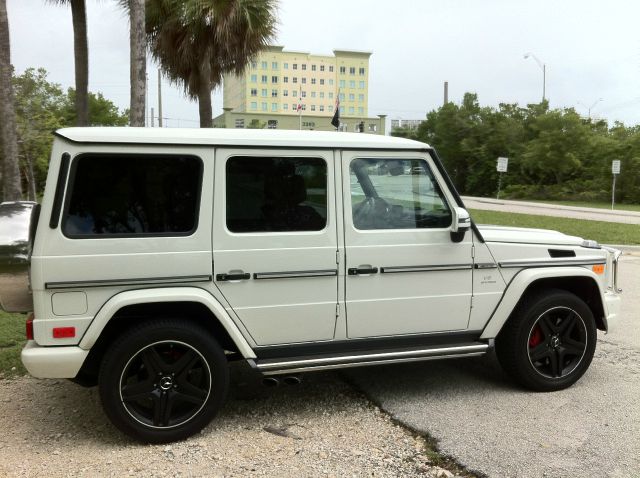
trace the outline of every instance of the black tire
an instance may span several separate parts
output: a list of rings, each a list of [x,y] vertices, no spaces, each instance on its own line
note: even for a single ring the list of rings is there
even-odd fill
[[[499,362],[506,372],[523,386],[535,391],[554,391],[564,389],[575,383],[587,370],[591,362],[595,351],[597,334],[595,320],[589,307],[578,296],[566,291],[551,288],[524,298],[505,325],[496,340],[496,351]]]
[[[208,331],[194,324],[174,319],[159,319],[140,324],[123,334],[107,350],[101,364],[99,378],[99,393],[105,413],[116,427],[126,434],[140,441],[151,443],[162,443],[184,439],[198,432],[210,422],[224,402],[228,390],[229,376],[228,364],[222,349]]]

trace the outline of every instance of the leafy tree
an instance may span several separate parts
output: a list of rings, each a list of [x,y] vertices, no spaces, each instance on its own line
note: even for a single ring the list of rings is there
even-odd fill
[[[211,97],[212,90],[221,84],[222,76],[227,73],[241,73],[249,61],[271,41],[275,33],[275,14],[276,0],[147,0],[146,29],[148,42],[153,56],[173,83],[181,85],[189,98],[199,102],[200,127],[213,127]]]
[[[13,86],[11,81],[12,69],[10,58],[10,42],[8,21],[6,5],[6,0],[0,0],[0,142],[2,146],[3,166],[2,170],[3,188],[3,200],[10,201],[21,199],[22,193],[18,160],[18,147],[16,131],[16,119]]]
[[[49,0],[51,3],[71,6],[72,19],[74,35],[74,54],[75,76],[75,83],[77,94],[75,98],[76,118],[76,122],[77,126],[87,126],[89,121],[88,100],[88,79],[89,75],[86,7],[85,0]]]

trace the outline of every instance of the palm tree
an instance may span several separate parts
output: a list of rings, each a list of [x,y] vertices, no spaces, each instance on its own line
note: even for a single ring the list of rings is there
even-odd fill
[[[145,126],[145,106],[146,84],[146,51],[145,28],[145,0],[128,0],[128,5],[130,21],[130,126]]]
[[[276,28],[275,12],[277,0],[147,0],[146,31],[152,54],[172,82],[182,85],[188,97],[199,102],[200,127],[213,127],[211,96],[213,89],[221,84],[223,75],[229,73],[241,73],[252,58],[269,44],[274,36]]]
[[[6,0],[0,0],[0,141],[2,145],[3,169],[2,173],[3,181],[3,200],[7,201],[20,200],[22,196],[21,180],[18,159],[18,147],[17,140],[15,107],[12,83],[12,68],[10,60],[10,42]]]
[[[87,32],[86,9],[85,0],[48,0],[52,3],[57,4],[71,4],[72,19],[74,36],[75,87],[76,93],[75,97],[76,117],[76,124],[79,126],[89,126],[88,96],[88,78],[89,74],[88,59],[88,47]]]

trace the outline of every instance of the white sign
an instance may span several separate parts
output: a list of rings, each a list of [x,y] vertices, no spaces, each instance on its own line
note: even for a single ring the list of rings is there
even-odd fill
[[[621,161],[619,160],[613,160],[612,163],[612,173],[615,175],[620,174],[621,166]]]
[[[507,172],[508,164],[508,158],[506,157],[499,157],[497,160],[497,171],[500,172]]]

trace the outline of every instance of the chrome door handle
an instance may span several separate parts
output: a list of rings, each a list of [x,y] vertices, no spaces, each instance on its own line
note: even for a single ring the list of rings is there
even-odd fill
[[[242,271],[233,271],[229,273],[216,274],[216,281],[228,281],[247,280],[251,278],[251,273],[245,273]]]
[[[359,266],[361,267],[353,268],[349,268],[348,271],[348,275],[358,275],[377,274],[378,272],[378,267],[366,266]]]

